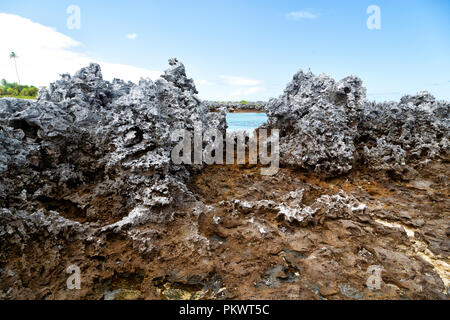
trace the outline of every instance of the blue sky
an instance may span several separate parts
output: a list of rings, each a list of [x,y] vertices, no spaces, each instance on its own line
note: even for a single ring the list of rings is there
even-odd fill
[[[0,13],[20,16],[40,25],[53,28],[53,32],[65,35],[65,43],[55,49],[65,51],[60,57],[51,57],[51,61],[45,62],[38,55],[39,50],[14,41],[0,43],[0,77],[14,77],[3,52],[15,50],[19,56],[18,63],[23,78],[33,82],[49,81],[39,67],[61,60],[58,70],[48,69],[47,75],[55,79],[54,72],[72,72],[78,60],[70,57],[80,57],[79,64],[89,59],[111,64],[108,73],[119,76],[134,78],[139,75],[148,76],[166,69],[168,57],[178,57],[185,65],[189,76],[194,78],[202,99],[238,100],[243,99],[256,100],[279,96],[297,69],[311,70],[317,74],[325,72],[338,80],[352,73],[363,80],[371,100],[399,99],[403,94],[412,94],[426,89],[439,98],[450,100],[450,0],[382,0],[300,1],[239,0],[95,1],[27,1],[17,0],[0,2]],[[381,30],[369,30],[365,24],[369,16],[366,12],[368,5],[377,5],[381,10]],[[81,11],[81,29],[67,29],[68,5],[78,5]],[[36,36],[46,43],[54,43],[56,35],[39,32]],[[25,36],[38,28],[17,20]],[[130,71],[129,66],[137,67]]]

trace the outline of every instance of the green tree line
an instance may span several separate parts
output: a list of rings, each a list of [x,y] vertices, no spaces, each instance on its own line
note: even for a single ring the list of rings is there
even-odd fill
[[[15,96],[28,97],[32,98],[36,96],[38,92],[38,88],[34,87],[35,86],[22,85],[15,83],[10,83],[8,82],[4,79],[2,79],[0,83],[0,96]]]

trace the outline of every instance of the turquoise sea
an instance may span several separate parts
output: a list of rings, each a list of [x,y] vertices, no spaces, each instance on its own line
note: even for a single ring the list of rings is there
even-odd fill
[[[226,119],[228,127],[227,131],[243,130],[251,132],[262,124],[268,121],[268,116],[264,113],[227,113]]]

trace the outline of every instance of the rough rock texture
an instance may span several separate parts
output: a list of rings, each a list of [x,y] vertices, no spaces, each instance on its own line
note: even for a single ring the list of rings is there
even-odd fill
[[[449,102],[437,101],[425,91],[415,96],[404,96],[399,103],[371,103],[365,100],[366,89],[362,86],[362,81],[352,75],[338,82],[325,75],[316,76],[310,72],[306,73],[300,70],[286,88],[283,95],[276,99],[271,99],[265,108],[269,118],[268,127],[281,129],[280,151],[281,163],[289,165],[297,166],[329,176],[335,176],[348,172],[358,164],[366,164],[375,169],[399,172],[412,171],[406,164],[412,160],[431,159],[448,152],[449,130]]]
[[[73,77],[66,75],[40,92],[36,103],[13,99],[0,99],[1,128],[0,167],[2,174],[0,182],[0,203],[4,207],[15,207],[28,210],[64,208],[78,218],[94,221],[101,219],[111,221],[120,219],[138,205],[152,208],[149,218],[165,219],[164,208],[171,204],[179,204],[194,198],[184,184],[190,173],[184,166],[176,166],[171,163],[170,153],[174,144],[170,138],[174,129],[193,129],[196,122],[201,123],[205,131],[211,124],[223,130],[225,126],[224,114],[218,113],[211,114],[195,95],[196,89],[192,80],[186,77],[184,66],[175,59],[170,59],[170,68],[155,82],[143,80],[136,84],[115,80],[111,83],[102,79],[100,67],[94,64],[80,70]]]
[[[262,176],[260,164],[195,166],[174,165],[169,158],[174,143],[169,136],[177,128],[193,129],[194,125],[226,131],[225,107],[212,112],[197,98],[194,82],[186,77],[184,65],[172,58],[169,69],[157,81],[143,80],[136,84],[115,80],[111,83],[103,80],[99,66],[93,64],[72,76],[66,75],[39,94],[37,102],[0,98],[0,299],[448,299],[450,280],[450,198],[448,149],[449,103],[436,101],[426,93],[404,98],[400,103],[373,104],[365,101],[364,89],[359,78],[350,77],[338,82],[326,76],[298,73],[281,98],[266,106],[271,119],[267,126],[280,128],[282,135],[280,145],[284,166],[273,176]],[[67,268],[74,265],[80,268],[81,288],[73,290],[67,287]],[[380,268],[379,287],[370,286],[373,267]]]
[[[415,173],[411,166],[419,162],[422,166],[427,164],[430,160],[448,155],[450,135],[450,102],[438,101],[427,92],[421,92],[414,96],[404,96],[399,103],[367,103],[361,115],[358,127],[359,135],[359,148],[363,147],[362,156],[365,162],[374,169],[389,171],[406,179]]]
[[[236,102],[228,101],[230,102],[210,101],[205,101],[205,103],[210,110],[213,111],[218,110],[222,108],[225,108],[227,112],[264,112],[266,102],[261,101],[253,102],[241,101],[243,102]]]
[[[429,166],[418,169],[417,177],[409,183],[387,177],[380,172],[364,169],[330,180],[313,173],[293,168],[281,168],[276,176],[260,176],[258,166],[210,166],[194,177],[193,187],[209,208],[200,215],[200,232],[210,239],[213,255],[221,254],[219,259],[208,258],[220,271],[223,265],[227,288],[235,288],[237,298],[318,299],[449,299],[450,263],[449,218],[450,208],[448,179],[444,178],[450,168],[448,162],[430,161]],[[382,268],[380,290],[375,290],[368,285],[371,267]]]

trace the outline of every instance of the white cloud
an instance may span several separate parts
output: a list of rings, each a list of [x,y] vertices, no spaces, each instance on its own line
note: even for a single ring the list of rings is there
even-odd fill
[[[10,52],[14,51],[18,56],[17,63],[21,83],[47,87],[49,83],[59,79],[59,74],[68,73],[72,74],[81,68],[86,66],[91,62],[95,62],[101,65],[104,78],[110,80],[117,78],[137,82],[142,77],[157,79],[162,72],[150,70],[129,65],[117,64],[98,60],[76,50],[83,49],[83,44],[53,29],[17,15],[0,13],[0,30],[14,30],[14,32],[3,32],[0,44],[0,78],[4,78],[11,82],[17,79],[12,60],[8,58]]]
[[[228,75],[217,75],[217,81],[203,80],[195,80],[201,98],[207,100],[218,100],[222,101],[235,100],[259,100],[267,98],[268,93],[267,88],[263,86],[263,81],[244,77]]]
[[[240,97],[244,97],[251,96],[265,91],[267,90],[263,87],[259,86],[255,86],[253,87],[242,88],[235,90],[236,91],[232,92],[232,96],[235,97],[239,96]]]
[[[212,82],[207,80],[199,79],[201,80],[194,80],[195,84],[198,85],[209,86],[213,86],[216,84]]]
[[[310,19],[315,19],[319,16],[316,14],[314,14],[308,11],[294,11],[287,14],[286,13],[286,18],[289,20],[293,20]]]
[[[127,39],[134,40],[137,38],[137,34],[135,33],[131,33],[133,34],[126,34],[125,36]]]
[[[128,81],[132,81],[136,83],[142,78],[149,78],[153,80],[159,78],[162,72],[137,67],[130,65],[117,64],[113,63],[102,62],[98,62],[102,68],[102,72],[104,79],[111,80],[116,78]]]
[[[228,85],[233,86],[256,86],[262,84],[262,82],[261,81],[247,78],[234,76],[226,75],[220,75],[219,78],[225,81]]]

